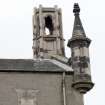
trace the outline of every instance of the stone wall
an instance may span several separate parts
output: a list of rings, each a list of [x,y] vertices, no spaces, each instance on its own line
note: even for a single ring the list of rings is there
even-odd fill
[[[0,105],[63,105],[63,100],[62,83],[62,73],[42,73],[33,73],[9,72],[4,72],[0,73]],[[71,88],[72,79],[72,75],[68,75],[67,77],[66,75],[66,82],[65,80],[66,90],[66,97],[67,105],[83,105],[83,100],[82,95]]]

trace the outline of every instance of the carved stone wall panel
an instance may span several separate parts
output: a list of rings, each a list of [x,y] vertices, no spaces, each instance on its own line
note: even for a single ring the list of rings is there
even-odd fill
[[[37,98],[36,97],[39,91],[40,90],[28,89],[29,90],[25,89],[15,89],[15,90],[17,94],[18,101],[18,105],[37,105]]]

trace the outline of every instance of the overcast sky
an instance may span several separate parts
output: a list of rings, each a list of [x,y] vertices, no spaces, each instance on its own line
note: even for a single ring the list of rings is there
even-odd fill
[[[33,34],[32,29],[32,19],[33,7],[36,6],[37,8],[40,3],[44,6],[49,6],[53,7],[54,5],[58,5],[58,7],[62,8],[63,20],[63,30],[64,38],[66,39],[65,43],[65,47],[67,44],[67,40],[71,37],[72,33],[73,26],[74,20],[74,14],[72,13],[73,7],[74,2],[78,2],[80,6],[81,10],[80,15],[85,31],[87,36],[92,39],[92,42],[90,46],[90,47],[91,69],[93,82],[95,83],[95,87],[88,93],[85,96],[85,105],[105,105],[105,72],[104,68],[105,56],[105,10],[105,1],[103,0],[0,0],[0,58],[32,58],[32,38]],[[70,56],[70,52],[69,48],[66,47],[66,54],[68,58]]]

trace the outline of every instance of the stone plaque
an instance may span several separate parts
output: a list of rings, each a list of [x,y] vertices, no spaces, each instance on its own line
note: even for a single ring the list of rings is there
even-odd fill
[[[18,99],[18,105],[37,105],[37,101],[36,97],[38,92],[39,92],[39,90],[29,89],[16,89],[16,91]]]

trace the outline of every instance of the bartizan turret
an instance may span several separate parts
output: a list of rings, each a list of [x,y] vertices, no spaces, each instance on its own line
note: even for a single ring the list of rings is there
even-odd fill
[[[72,87],[79,91],[81,93],[85,93],[91,89],[92,89],[92,88],[94,85],[91,80],[90,65],[89,51],[89,47],[91,40],[88,38],[87,38],[81,22],[79,15],[80,9],[78,3],[76,3],[74,4],[74,8],[73,10],[75,18],[74,22],[74,26],[73,30],[72,37],[68,42],[68,47],[72,48],[71,49],[71,57],[69,61],[69,65],[70,63],[74,71],[74,79],[72,85]]]

